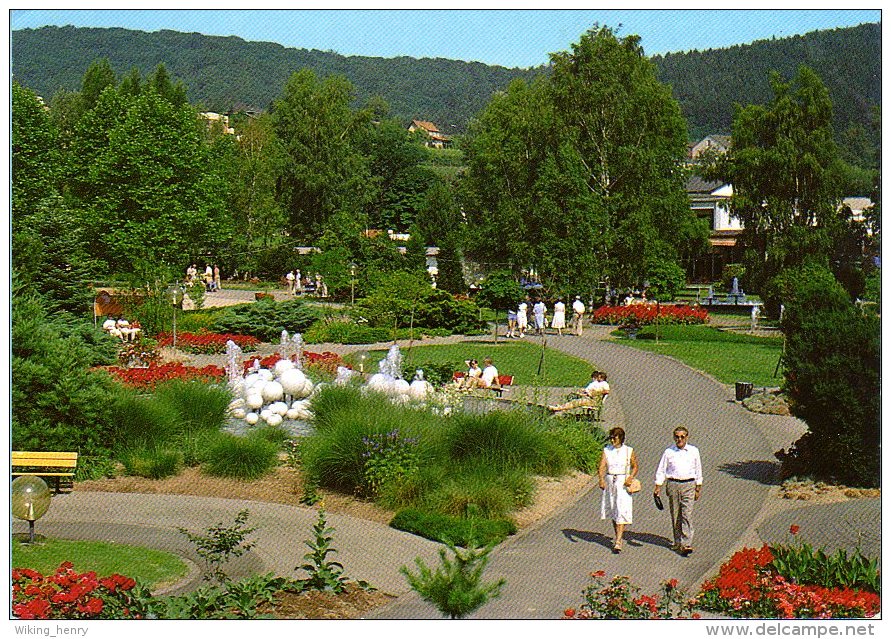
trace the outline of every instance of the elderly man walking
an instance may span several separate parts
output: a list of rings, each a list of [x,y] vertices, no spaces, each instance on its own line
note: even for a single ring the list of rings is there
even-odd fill
[[[673,531],[673,550],[686,557],[693,553],[692,540],[694,531],[691,515],[694,502],[700,500],[703,481],[701,459],[698,448],[687,442],[689,434],[687,427],[679,426],[673,430],[674,444],[665,450],[657,467],[655,475],[654,497],[659,497],[663,484],[668,499]]]

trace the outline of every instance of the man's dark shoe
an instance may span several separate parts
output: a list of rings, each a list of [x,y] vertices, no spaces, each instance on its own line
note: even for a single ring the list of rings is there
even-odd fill
[[[681,556],[686,557],[688,557],[691,553],[692,555],[693,550],[691,547],[682,547],[680,551]]]

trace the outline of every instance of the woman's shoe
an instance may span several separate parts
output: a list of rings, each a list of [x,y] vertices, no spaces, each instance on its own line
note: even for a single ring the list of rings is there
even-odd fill
[[[618,541],[614,543],[613,549],[613,553],[615,554],[619,554],[622,550],[622,542]]]

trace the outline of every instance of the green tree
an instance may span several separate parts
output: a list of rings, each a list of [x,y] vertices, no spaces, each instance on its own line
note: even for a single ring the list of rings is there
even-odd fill
[[[366,157],[357,151],[356,141],[368,131],[369,113],[365,111],[356,112],[349,107],[353,97],[353,86],[343,76],[329,76],[321,80],[308,68],[293,74],[288,80],[281,97],[273,102],[272,110],[273,126],[287,160],[279,176],[277,188],[278,201],[288,217],[289,227],[293,235],[310,240],[317,238],[322,232],[328,219],[336,212],[357,212],[362,210],[369,197],[369,173]]]
[[[845,234],[844,218],[837,213],[840,196],[836,171],[838,152],[833,140],[832,104],[825,86],[812,69],[802,66],[793,82],[784,82],[775,72],[770,79],[773,96],[767,105],[751,105],[737,109],[734,117],[731,149],[717,164],[713,175],[733,184],[734,192],[730,202],[730,211],[742,221],[749,286],[760,291],[767,281],[785,268],[801,264],[805,256],[829,254],[831,247]]]
[[[853,486],[878,486],[880,481],[880,431],[881,391],[880,318],[874,313],[863,312],[856,306],[830,271],[823,266],[807,264],[786,270],[786,311],[782,322],[787,341],[784,357],[784,389],[789,396],[792,413],[807,423],[808,431],[793,447],[786,459],[786,472],[837,481]]]
[[[203,135],[203,124],[189,106],[177,107],[148,87],[134,98],[110,95],[109,91],[104,92],[97,107],[82,122],[81,146],[94,157],[89,168],[80,163],[74,167],[81,179],[78,191],[90,213],[89,228],[94,238],[96,254],[118,272],[130,271],[138,258],[178,266],[194,254],[219,254],[234,232],[226,208],[226,186],[219,167],[213,162]],[[108,108],[119,109],[117,113],[105,113]],[[103,135],[102,124],[110,125]]]
[[[39,201],[57,192],[57,182],[60,178],[61,158],[58,149],[58,137],[46,107],[34,92],[13,81],[11,95],[12,108],[11,153],[11,170],[12,224],[14,233],[23,226],[27,226],[34,212],[34,208]]]

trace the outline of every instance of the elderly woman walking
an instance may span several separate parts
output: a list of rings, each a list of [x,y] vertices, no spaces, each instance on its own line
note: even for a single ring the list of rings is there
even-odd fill
[[[625,445],[625,431],[619,427],[614,427],[609,432],[609,444],[604,448],[598,471],[599,485],[602,491],[601,512],[601,519],[611,518],[613,525],[615,537],[613,552],[617,554],[621,552],[623,545],[623,534],[626,526],[632,524],[632,496],[628,489],[638,472],[638,463],[635,451],[630,447]]]

